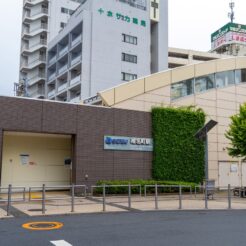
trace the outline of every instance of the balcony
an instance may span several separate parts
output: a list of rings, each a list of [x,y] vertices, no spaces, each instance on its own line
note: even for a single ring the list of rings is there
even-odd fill
[[[71,44],[72,48],[73,47],[77,44],[81,42],[82,39],[82,35],[80,35],[74,39]]]
[[[67,90],[68,83],[67,82],[58,87],[58,93],[59,93],[65,90],[66,88]]]
[[[51,81],[55,79],[56,77],[56,72],[52,73],[48,78],[48,81]]]
[[[44,16],[44,15],[48,15],[48,9],[46,8],[42,8],[41,10],[33,14],[32,15],[30,11],[29,11],[24,14],[24,22],[30,23],[31,22],[35,20]]]
[[[25,37],[29,37],[34,36],[44,31],[47,31],[48,27],[47,23],[41,23],[40,26],[36,27],[33,29],[32,29],[29,27],[24,28],[23,31],[22,36]]]
[[[71,78],[70,85],[71,86],[75,85],[81,81],[81,75],[80,75],[76,77],[72,79]]]
[[[47,0],[23,0],[23,4],[24,8],[26,6],[33,6],[39,3],[47,2]]]
[[[68,46],[67,46],[63,48],[59,51],[58,55],[59,57],[63,56],[67,51],[68,53]]]
[[[40,39],[38,42],[30,45],[28,44],[24,44],[22,47],[22,52],[25,53],[30,53],[34,52],[34,51],[39,49],[47,45],[47,40],[45,39]]]
[[[53,64],[56,60],[56,55],[50,59],[48,63],[49,65]]]
[[[39,73],[26,81],[28,81],[28,86],[31,86],[37,83],[42,80],[45,80],[45,73]]]
[[[80,96],[78,96],[70,100],[71,103],[79,103],[81,100]]]
[[[38,56],[40,57],[30,62],[28,62],[26,61],[21,64],[21,70],[29,70],[35,68],[37,66],[41,65],[41,64],[46,62],[46,57],[44,56]]]
[[[77,56],[71,60],[71,66],[72,66],[80,62],[82,57],[83,56],[79,55]]]
[[[44,89],[40,88],[38,88],[38,89],[30,93],[28,96],[34,98],[41,98],[39,99],[44,98]]]
[[[50,98],[54,96],[55,96],[55,89],[54,89],[48,93],[48,97]]]
[[[67,64],[63,66],[58,70],[58,74],[62,74],[63,73],[67,70],[68,70],[68,64]]]

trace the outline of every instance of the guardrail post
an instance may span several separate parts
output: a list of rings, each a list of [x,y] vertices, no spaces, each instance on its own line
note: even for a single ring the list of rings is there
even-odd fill
[[[87,196],[87,192],[88,194],[89,193],[89,189],[86,185],[85,188],[84,195],[86,199]],[[88,192],[87,191],[88,188]]]
[[[43,184],[42,191],[42,214],[45,214],[45,184]]]
[[[158,210],[158,187],[156,183],[155,186],[155,209]]]
[[[131,209],[131,185],[129,182],[128,187],[128,208]]]
[[[144,195],[146,199],[146,194],[147,196],[146,191],[146,185],[144,185]]]
[[[23,200],[25,203],[26,199],[26,188],[24,186],[23,196]]]
[[[192,186],[190,186],[190,193],[192,199]]]
[[[29,203],[31,200],[31,187],[29,187]]]
[[[205,183],[205,209],[208,209],[208,190],[207,187],[208,189],[207,184],[207,180]]]
[[[141,185],[139,186],[140,190],[140,198],[142,195],[142,189],[141,191],[142,186]]]
[[[74,187],[75,189],[74,184],[72,184],[72,193],[71,206],[71,211],[73,214],[74,210],[74,200],[75,192]]]
[[[7,211],[7,216],[10,216],[10,212],[11,202],[12,189],[12,185],[10,184],[8,187],[8,196]]]
[[[182,187],[183,186],[179,185],[179,209],[182,209]]]
[[[228,209],[231,209],[231,187],[229,183],[228,186]]]
[[[103,185],[103,210],[105,213],[106,209],[106,187],[104,183]]]

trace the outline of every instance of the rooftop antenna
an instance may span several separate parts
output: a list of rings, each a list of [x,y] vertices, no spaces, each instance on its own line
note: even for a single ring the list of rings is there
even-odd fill
[[[228,17],[230,18],[232,24],[235,18],[235,11],[234,13],[235,2],[231,1],[229,4],[229,6],[231,10],[232,11],[228,13]]]

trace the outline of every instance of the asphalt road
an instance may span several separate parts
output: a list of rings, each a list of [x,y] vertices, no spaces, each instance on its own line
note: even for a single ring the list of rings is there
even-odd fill
[[[225,246],[235,246],[246,245],[246,211],[201,211],[191,212],[193,211],[163,212],[135,212],[115,213],[59,216],[19,218],[0,220],[0,246],[52,246],[51,241],[65,240],[68,244],[61,243],[56,245],[91,246],[159,246],[204,246],[222,245]],[[64,223],[64,228],[53,231],[30,231],[22,228],[22,224],[28,222],[33,222],[36,221],[55,221]]]

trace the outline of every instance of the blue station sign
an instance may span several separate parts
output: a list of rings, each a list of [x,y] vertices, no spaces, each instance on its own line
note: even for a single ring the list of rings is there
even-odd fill
[[[153,139],[149,138],[126,137],[118,136],[104,136],[104,149],[107,150],[112,150],[131,151],[135,151],[152,152],[153,150]]]

